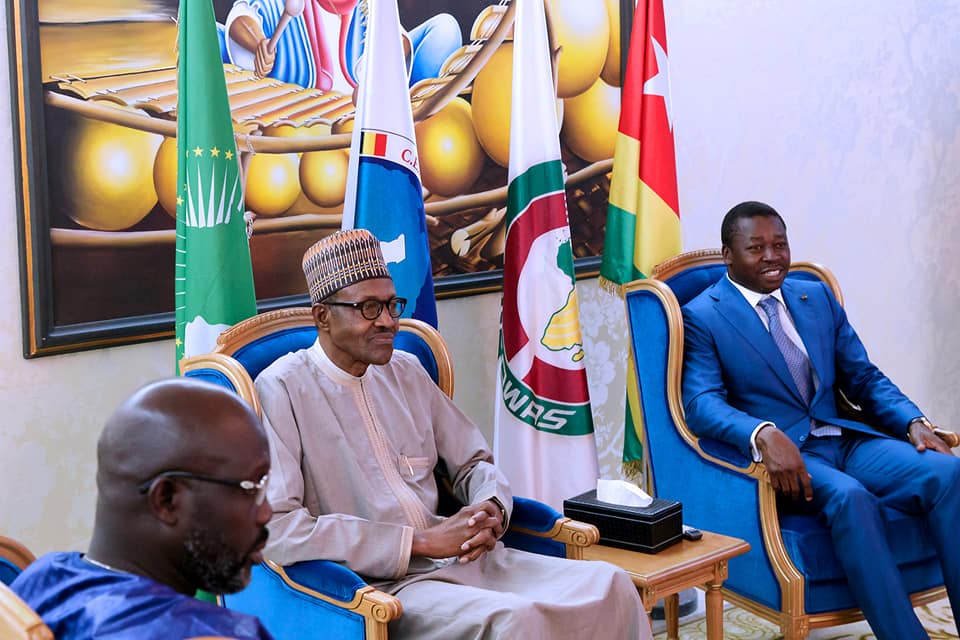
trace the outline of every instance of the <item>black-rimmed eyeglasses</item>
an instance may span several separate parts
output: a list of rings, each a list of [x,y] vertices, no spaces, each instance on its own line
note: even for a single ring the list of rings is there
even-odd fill
[[[404,311],[407,301],[405,298],[395,297],[385,302],[373,299],[357,302],[325,301],[322,304],[334,306],[339,306],[348,307],[359,310],[364,319],[371,321],[375,320],[380,317],[385,306],[391,318],[399,318]]]
[[[264,474],[258,482],[247,480],[235,480],[219,478],[185,471],[164,471],[154,476],[138,485],[139,494],[146,494],[154,483],[161,478],[183,478],[224,485],[240,489],[253,496],[256,504],[261,505],[265,499],[269,474]]]

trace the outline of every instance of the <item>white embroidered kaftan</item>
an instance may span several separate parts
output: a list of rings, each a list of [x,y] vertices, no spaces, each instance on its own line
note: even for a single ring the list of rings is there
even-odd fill
[[[413,356],[397,350],[387,365],[372,365],[358,378],[336,367],[317,344],[279,359],[257,378],[256,385],[271,446],[272,467],[268,495],[274,510],[266,556],[282,565],[315,558],[339,561],[402,601],[404,615],[390,626],[391,638],[611,638],[650,638],[649,624],[630,578],[623,572],[605,563],[571,561],[507,549],[500,545],[474,562],[459,565],[455,559],[410,558],[414,530],[428,528],[443,520],[436,514],[438,495],[433,470],[440,458],[445,462],[456,497],[468,505],[495,498],[511,513],[512,499],[505,479],[492,463],[491,454],[481,433],[440,391]]]

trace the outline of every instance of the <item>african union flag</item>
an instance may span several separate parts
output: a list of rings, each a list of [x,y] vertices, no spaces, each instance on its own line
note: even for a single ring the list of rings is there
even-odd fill
[[[250,255],[243,215],[243,190],[212,5],[208,0],[180,3],[177,117],[177,151],[178,155],[176,225],[175,296],[176,363],[186,356],[209,353],[222,330],[256,313],[256,301]]]

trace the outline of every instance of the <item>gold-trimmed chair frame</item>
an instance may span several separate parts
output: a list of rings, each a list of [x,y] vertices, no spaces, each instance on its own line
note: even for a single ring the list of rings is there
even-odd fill
[[[218,358],[206,360],[213,355],[233,356],[240,348],[280,330],[315,326],[311,307],[291,307],[262,313],[242,321],[223,331],[218,338],[212,353],[181,360],[181,371],[184,372],[205,366],[211,362],[219,362],[214,368],[219,370],[221,366],[227,367],[221,371],[233,381],[235,376],[240,376],[233,368]],[[399,330],[412,333],[422,338],[433,352],[438,372],[437,384],[448,397],[452,398],[454,390],[454,376],[452,360],[441,334],[429,324],[419,320],[402,317],[399,321]],[[250,395],[244,395],[255,407],[260,415],[259,402],[250,387]],[[240,364],[236,364],[248,380],[249,376]],[[235,385],[239,392],[244,393],[239,385]]]
[[[564,517],[560,517],[551,529],[544,532],[536,531],[520,527],[510,527],[510,531],[549,539],[564,544],[566,549],[566,558],[574,560],[583,560],[583,549],[599,542],[599,529],[594,525]]]
[[[54,640],[53,634],[36,612],[32,609],[15,593],[7,585],[0,582],[0,636],[5,640]]]
[[[402,606],[400,600],[394,596],[382,592],[369,585],[356,590],[353,599],[348,602],[335,599],[300,584],[292,580],[281,566],[270,560],[264,560],[271,570],[277,573],[288,586],[296,591],[327,602],[363,616],[365,623],[365,638],[372,640],[387,640],[387,626],[390,621],[400,618],[402,612]]]
[[[776,495],[764,465],[754,462],[745,467],[739,467],[705,452],[700,445],[699,438],[688,427],[683,409],[681,380],[684,337],[683,319],[679,304],[670,287],[663,282],[673,276],[692,267],[723,264],[721,249],[703,249],[680,254],[655,266],[650,279],[638,280],[623,285],[623,296],[632,291],[647,291],[660,301],[667,318],[668,328],[668,370],[666,394],[673,423],[681,437],[705,460],[756,480],[762,532],[767,554],[781,589],[781,611],[770,609],[723,587],[724,599],[752,613],[779,625],[785,640],[800,640],[807,637],[812,629],[835,626],[863,620],[864,616],[858,608],[807,615],[805,608],[805,579],[789,556],[783,543],[777,511]],[[829,286],[839,303],[843,306],[843,298],[837,279],[828,268],[813,262],[796,262],[791,264],[790,271],[803,271],[815,275]],[[913,606],[920,606],[946,597],[945,587],[938,587],[911,595]],[[640,396],[638,381],[634,375],[635,392]],[[643,434],[638,434],[645,448],[647,444]],[[627,325],[633,342],[632,328],[628,319]]]
[[[258,417],[262,417],[262,408],[253,381],[244,367],[236,360],[230,356],[222,353],[211,352],[211,353],[185,358],[180,361],[180,374],[185,375],[191,371],[208,368],[218,372],[225,376],[231,383],[238,394],[251,405]]]
[[[352,599],[348,601],[337,599],[303,585],[290,578],[283,567],[271,560],[264,559],[264,563],[270,571],[275,572],[289,588],[297,592],[327,603],[344,610],[362,616],[364,620],[364,638],[370,640],[388,640],[388,624],[402,615],[402,605],[399,599],[368,585],[360,588],[355,591]],[[224,606],[222,596],[217,596],[218,605]]]
[[[4,536],[0,536],[0,557],[10,561],[22,570],[35,560],[35,556],[27,547],[15,540]]]

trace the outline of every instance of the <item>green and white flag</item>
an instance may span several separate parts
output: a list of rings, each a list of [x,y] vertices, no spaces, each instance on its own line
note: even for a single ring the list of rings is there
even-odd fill
[[[220,332],[231,325],[257,313],[250,254],[243,214],[243,188],[211,0],[181,0],[179,25],[178,98],[177,112],[178,134],[177,204],[175,288],[177,371],[181,358],[211,352]]]
[[[542,0],[518,0],[514,28],[512,98],[506,240],[495,424],[495,461],[510,481],[513,494],[538,499],[561,511],[563,500],[595,487],[598,467],[581,334],[555,107],[555,96]]]

